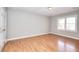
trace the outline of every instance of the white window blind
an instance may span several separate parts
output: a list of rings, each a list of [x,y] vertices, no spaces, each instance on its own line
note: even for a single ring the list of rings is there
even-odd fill
[[[65,28],[65,19],[63,18],[59,19],[58,20],[58,29],[60,30],[64,30]]]
[[[66,20],[66,30],[75,31],[76,29],[76,17],[67,17]]]
[[[63,30],[72,31],[76,31],[76,23],[77,19],[76,21],[76,16],[71,16],[73,17],[66,17],[57,19],[57,29],[59,30]]]

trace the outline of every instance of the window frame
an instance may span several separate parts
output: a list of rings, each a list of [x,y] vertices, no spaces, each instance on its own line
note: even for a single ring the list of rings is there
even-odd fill
[[[65,18],[65,19],[69,17],[75,17],[75,31],[71,30],[64,29],[67,31],[72,32],[77,32],[77,15],[71,15],[66,17]],[[67,24],[66,22],[65,26]]]
[[[57,30],[66,31],[73,32],[77,32],[77,15],[71,15],[67,16],[59,17],[57,19]],[[66,22],[68,20],[66,20],[69,16],[69,19],[71,17],[75,17],[75,31],[73,30],[69,30],[65,29],[68,27],[66,27],[67,23]],[[65,20],[65,21],[64,29],[58,29],[58,19],[62,19],[63,17]]]
[[[60,30],[64,31],[65,30],[65,27],[64,28],[64,29],[58,29],[58,25],[59,23],[60,24],[59,22],[58,24],[58,18],[59,19],[64,19],[65,21],[65,18],[63,17],[59,18],[58,17],[57,22],[57,29]],[[63,24],[62,22],[61,25],[62,24]],[[64,25],[65,26],[65,23]]]

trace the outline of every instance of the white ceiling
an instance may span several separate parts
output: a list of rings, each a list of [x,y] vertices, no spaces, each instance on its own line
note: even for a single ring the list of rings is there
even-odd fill
[[[52,16],[59,15],[60,14],[69,12],[74,11],[79,9],[78,7],[52,7],[52,10],[49,10],[48,7],[8,7],[11,9],[17,10],[21,10],[33,13],[46,16]]]

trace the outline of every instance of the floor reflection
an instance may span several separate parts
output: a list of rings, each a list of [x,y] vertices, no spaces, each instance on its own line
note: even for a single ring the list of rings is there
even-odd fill
[[[71,52],[72,51],[76,51],[75,46],[73,44],[69,44],[68,42],[62,40],[58,40],[58,50],[61,51],[67,51]]]

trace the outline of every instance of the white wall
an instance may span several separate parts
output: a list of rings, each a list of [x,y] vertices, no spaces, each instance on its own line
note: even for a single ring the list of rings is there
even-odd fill
[[[59,15],[52,17],[51,18],[51,33],[56,34],[63,35],[71,37],[79,38],[79,11],[75,11],[75,12],[68,13],[60,15]],[[59,17],[63,17],[68,16],[71,15],[77,15],[77,32],[76,32],[65,31],[57,30],[57,20],[55,20]]]
[[[8,9],[8,28],[7,26],[8,30],[7,35],[8,40],[10,38],[14,38],[22,36],[29,36],[41,34],[49,33],[49,21],[48,17],[38,15],[30,13],[29,13],[25,11],[16,10]]]
[[[67,36],[79,38],[79,19],[78,21],[79,17],[79,11],[73,12],[68,13],[55,16],[51,17],[47,17],[34,14],[30,13],[29,13],[25,11],[18,10],[8,9],[8,28],[7,26],[8,30],[7,35],[8,40],[10,38],[14,38],[24,36],[29,37],[27,36],[38,35],[46,33],[50,33],[48,32],[52,33],[59,34]],[[77,32],[62,31],[57,30],[57,26],[56,21],[57,23],[56,19],[59,17],[67,16],[71,15],[75,15],[73,14],[77,15],[78,19],[77,17]]]

